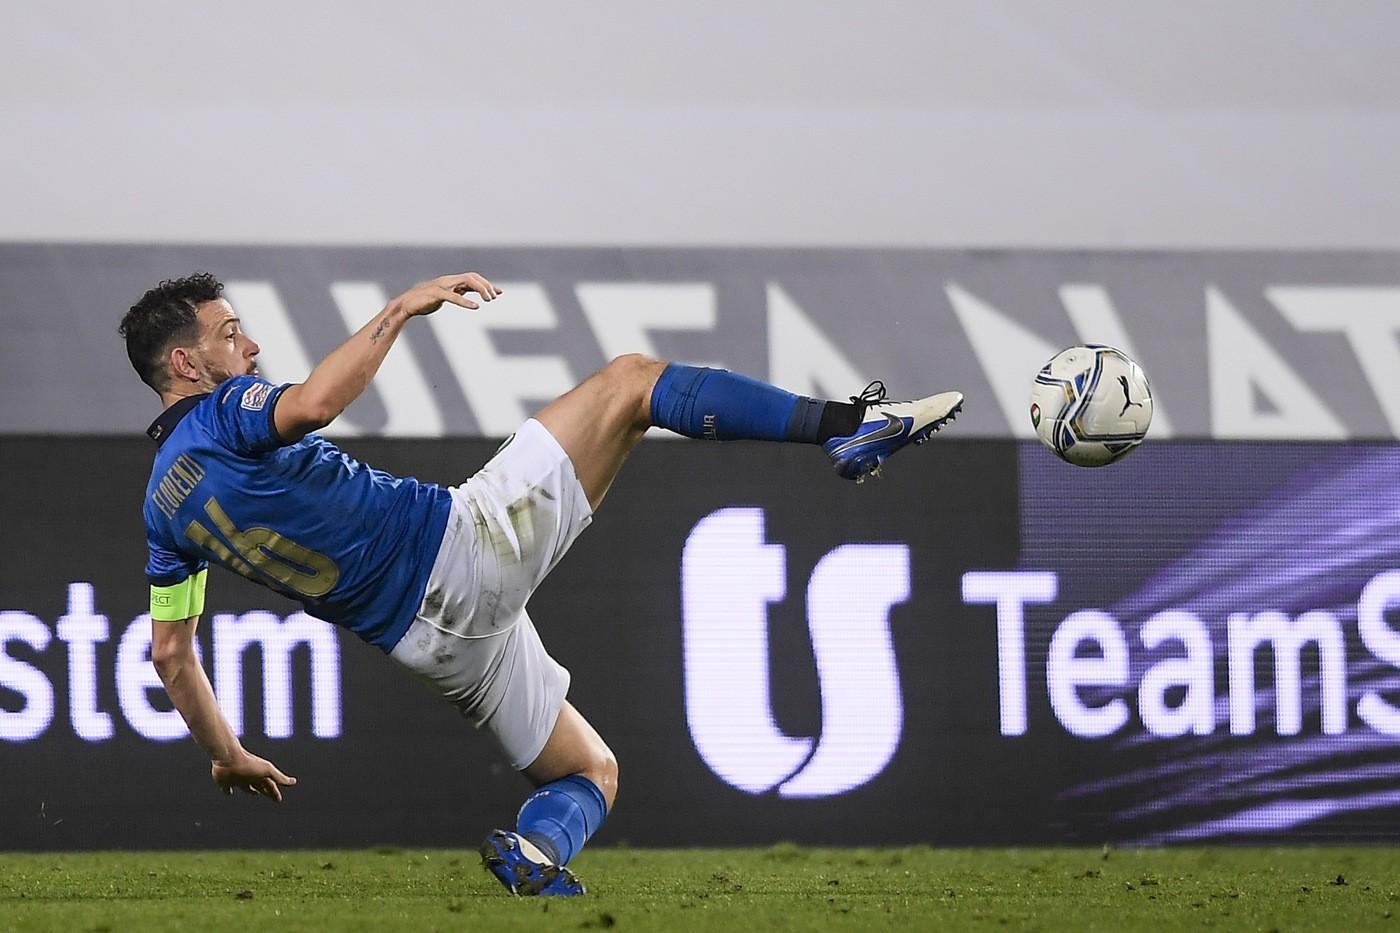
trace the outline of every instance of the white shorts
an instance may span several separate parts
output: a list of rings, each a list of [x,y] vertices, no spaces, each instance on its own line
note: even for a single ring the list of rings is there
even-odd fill
[[[472,725],[492,734],[515,769],[524,769],[539,756],[552,731],[569,686],[569,672],[549,656],[524,608],[531,594],[590,521],[593,515],[570,459],[554,437],[532,418],[467,483],[449,490],[453,501],[448,524],[416,617],[390,656],[456,706]]]

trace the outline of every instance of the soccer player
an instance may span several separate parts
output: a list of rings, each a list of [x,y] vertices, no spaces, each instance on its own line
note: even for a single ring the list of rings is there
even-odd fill
[[[548,655],[526,611],[527,599],[591,520],[628,453],[652,424],[695,438],[783,441],[822,445],[841,476],[861,480],[904,445],[925,441],[959,411],[963,396],[953,391],[909,402],[887,401],[878,382],[849,403],[808,399],[728,371],[670,364],[638,355],[620,357],[530,418],[481,470],[460,486],[448,487],[392,476],[359,463],[313,432],[331,423],[367,386],[406,323],[450,303],[473,312],[502,293],[479,273],[448,275],[419,284],[395,298],[298,384],[273,385],[256,374],[257,344],[246,334],[215,277],[205,273],[159,283],[130,308],[119,329],[136,372],[160,396],[164,410],[147,431],[158,446],[144,503],[153,627],[152,658],[172,701],[211,760],[212,780],[228,795],[239,789],[278,800],[296,780],[244,748],[221,713],[193,647],[211,561],[301,602],[311,615],[349,629],[427,683],[496,741],[507,758],[536,788],[519,811],[515,830],[493,830],[482,845],[483,862],[514,895],[581,895],[585,888],[566,867],[613,807],[619,766],[604,740],[565,698],[570,674]]]

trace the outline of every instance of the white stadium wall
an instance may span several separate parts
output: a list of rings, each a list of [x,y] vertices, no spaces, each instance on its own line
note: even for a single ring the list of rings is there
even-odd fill
[[[1106,248],[1400,248],[1400,190],[1393,182],[1393,154],[1400,150],[1400,62],[1394,54],[1400,7],[1382,0],[1337,4],[1243,0],[1225,2],[958,0],[821,3],[763,0],[740,4],[403,2],[283,3],[146,2],[133,6],[73,0],[0,7],[0,239],[16,241],[492,245],[764,245]]]

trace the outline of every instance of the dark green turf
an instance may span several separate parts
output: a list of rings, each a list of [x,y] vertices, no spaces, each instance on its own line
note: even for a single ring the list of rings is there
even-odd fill
[[[512,899],[481,869],[475,852],[384,849],[367,851],[41,854],[0,854],[0,928],[74,930],[435,930],[468,929],[769,930],[972,929],[1116,930],[1347,930],[1400,928],[1400,849],[1057,850],[811,849],[782,845],[762,850],[589,850],[573,864],[593,893],[570,901]]]

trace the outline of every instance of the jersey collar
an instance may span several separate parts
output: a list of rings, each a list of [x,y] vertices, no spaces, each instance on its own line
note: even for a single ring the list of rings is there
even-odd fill
[[[209,393],[205,393],[182,398],[167,408],[148,428],[146,434],[159,445],[163,444],[170,434],[186,414],[202,400],[208,397]]]

